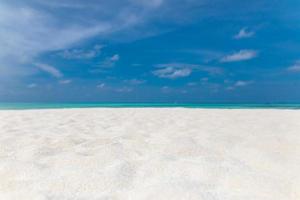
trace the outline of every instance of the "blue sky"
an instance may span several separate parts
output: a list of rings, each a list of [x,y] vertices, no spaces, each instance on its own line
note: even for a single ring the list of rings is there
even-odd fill
[[[40,0],[1,0],[0,8],[0,101],[14,102],[180,102],[206,103],[222,102],[254,102],[258,103],[273,102],[300,102],[300,13],[300,2],[296,0],[279,1],[259,0],[248,1],[226,0],[115,0],[108,1],[100,0],[54,0],[50,1]]]

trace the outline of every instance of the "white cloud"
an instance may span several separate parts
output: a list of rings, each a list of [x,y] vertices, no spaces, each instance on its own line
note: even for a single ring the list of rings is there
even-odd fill
[[[240,81],[242,80],[238,81],[234,84],[234,86],[239,87],[247,86],[248,85],[252,83],[251,81]]]
[[[300,61],[297,61],[295,64],[287,68],[288,71],[291,72],[300,72]]]
[[[101,83],[100,85],[99,83],[96,87],[100,89],[102,89],[107,85],[105,83]]]
[[[186,77],[190,75],[192,71],[191,69],[187,68],[178,69],[171,67],[167,67],[163,69],[160,69],[153,71],[153,74],[161,78],[165,78],[174,79],[182,77]]]
[[[114,55],[110,58],[109,59],[110,61],[115,62],[119,60],[120,58],[121,57],[117,54]]]
[[[213,15],[210,9],[204,9],[213,3],[207,0],[196,1],[194,0],[185,0],[181,1],[175,0],[131,0],[123,1],[115,0],[109,1],[91,0],[87,1],[77,0],[53,0],[49,1],[43,0],[25,0],[21,1],[15,0],[2,0],[0,3],[0,47],[0,59],[16,60],[25,61],[29,61],[42,53],[66,49],[78,44],[82,41],[97,36],[104,38],[114,37],[115,33],[126,33],[124,35],[134,38],[144,37],[149,32],[154,33],[159,32],[151,26],[145,29],[146,25],[152,21],[162,21],[180,23],[186,24],[194,19],[195,12],[199,13],[200,6],[203,7],[200,17]],[[213,13],[217,15],[218,11]],[[224,14],[221,11],[219,15]]]
[[[225,88],[228,90],[233,90],[237,88],[245,87],[253,83],[253,81],[247,81],[239,80],[235,82],[232,82],[231,81],[227,80],[226,79],[225,83],[229,83],[230,81],[231,83],[232,84]]]
[[[167,64],[160,64],[155,66],[158,68],[160,68],[151,72],[156,76],[162,78],[173,79],[186,77],[191,75],[193,71],[202,71],[207,73],[211,75],[216,75],[221,74],[223,73],[223,69],[219,68],[220,67],[208,66],[200,65],[184,63],[171,63]]]
[[[150,18],[152,10],[159,9],[163,1],[155,0],[142,2],[133,0],[127,3],[117,2],[105,2],[101,3],[96,0],[87,1],[67,0],[54,0],[50,1],[38,0],[26,0],[22,1],[8,0],[0,1],[0,64],[11,67],[5,69],[6,75],[17,77],[13,71],[18,70],[19,66],[23,66],[29,63],[36,62],[38,56],[44,53],[55,51],[59,51],[70,48],[78,44],[82,41],[96,36],[109,37],[113,34],[122,31],[126,32],[131,28],[143,23],[146,23]],[[79,59],[95,57],[95,52],[84,52],[76,50],[74,51],[70,50],[63,53],[66,58]],[[27,72],[21,73],[17,75],[26,76]]]
[[[107,57],[101,64],[100,62],[100,67],[108,68],[113,67],[114,67],[116,63],[120,60],[120,56],[117,54],[114,55],[110,57]]]
[[[220,62],[236,62],[240,61],[249,60],[254,58],[257,57],[258,53],[257,51],[253,50],[241,50],[239,51],[234,53],[226,56],[221,59]]]
[[[33,6],[18,4],[11,4],[0,3],[0,11],[1,9],[0,18],[0,36],[1,38],[0,43],[1,47],[0,54],[0,58],[4,59],[8,61],[15,59],[19,60],[21,63],[30,61],[39,54],[44,52],[63,49],[79,41],[90,37],[98,33],[108,30],[110,28],[106,24],[100,23],[97,25],[88,27],[82,24],[66,24],[61,27],[56,24],[62,23],[62,19],[43,10]]]
[[[255,34],[255,32],[253,31],[248,31],[248,29],[246,28],[242,28],[234,37],[234,39],[239,39],[250,38],[254,36]]]
[[[189,2],[189,6],[185,7],[175,6],[178,4],[164,0],[148,0],[108,1],[92,0],[88,1],[74,0],[53,0],[49,1],[41,0],[26,0],[22,1],[12,0],[2,0],[0,3],[0,47],[0,59],[1,63],[10,63],[17,60],[20,64],[34,62],[35,58],[45,52],[64,50],[79,44],[84,40],[100,36],[105,39],[114,37],[115,33],[123,33],[124,37],[138,38],[143,37],[149,32],[153,33],[158,31],[147,31],[152,28],[150,27],[145,30],[145,25],[150,21],[154,19],[168,21],[177,21],[178,13],[183,11],[189,9],[191,4],[199,4],[196,2]],[[94,52],[78,52],[66,51],[64,55],[68,58],[75,58],[94,57]],[[161,16],[169,16],[166,18]]]
[[[160,68],[161,69],[154,70],[153,73],[154,75],[159,77],[162,78],[172,79],[181,78],[189,76],[192,72],[192,69],[196,67],[196,65],[189,64],[175,63],[171,63],[169,64],[161,64],[156,66]]]
[[[59,83],[62,84],[69,84],[73,81],[68,79],[66,80],[60,80]]]
[[[37,63],[39,64],[35,64],[35,66],[39,68],[41,70],[51,75],[56,78],[60,78],[64,76],[63,75],[59,70],[52,66],[47,64]]]
[[[76,50],[67,50],[64,55],[66,58],[75,59],[92,58],[96,53],[78,50],[78,48],[85,41],[98,37],[105,41],[106,39],[121,40],[131,40],[155,35],[168,30],[170,27],[163,28],[155,22],[163,22],[166,24],[186,24],[200,18],[214,16],[224,16],[224,10],[216,7],[213,2],[206,0],[199,1],[195,0],[123,0],[125,1],[115,0],[108,1],[94,0],[85,1],[79,0],[0,0],[0,63],[4,66],[0,66],[1,76],[9,76],[9,80],[13,77],[23,77],[37,72],[32,67],[31,69],[24,67],[30,63],[35,63],[40,55],[56,51],[62,51],[75,48]],[[231,10],[230,15],[234,11],[241,12],[238,10]]]
[[[99,45],[95,45],[92,49],[86,50],[80,49],[76,49],[64,50],[63,52],[59,53],[60,56],[66,59],[90,59],[96,57],[100,53],[103,46]]]

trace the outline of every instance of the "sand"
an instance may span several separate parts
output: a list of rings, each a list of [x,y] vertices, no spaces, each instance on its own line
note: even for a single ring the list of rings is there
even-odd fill
[[[151,199],[158,200],[265,200],[300,200],[300,110],[246,109],[223,110],[219,109],[150,108],[95,108],[91,109],[76,109],[0,111],[0,200],[104,200]]]

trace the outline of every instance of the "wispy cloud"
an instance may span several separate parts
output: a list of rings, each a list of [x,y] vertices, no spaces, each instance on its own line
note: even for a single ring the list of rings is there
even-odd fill
[[[150,20],[152,12],[160,7],[163,2],[158,0],[140,1],[131,0],[127,3],[117,2],[103,2],[100,6],[99,1],[93,0],[88,2],[68,0],[58,0],[46,1],[38,0],[8,1],[0,1],[0,61],[1,65],[12,66],[5,70],[6,75],[15,76],[16,73],[11,72],[18,70],[23,72],[19,67],[35,61],[38,56],[44,53],[69,49],[87,39],[98,36],[108,37],[117,32],[127,31],[131,28]],[[96,52],[86,52],[79,50],[68,50],[63,53],[64,58],[75,59],[81,59],[94,57]],[[27,74],[24,69],[23,75]]]
[[[79,43],[80,41],[97,36],[109,37],[115,33],[125,32],[132,33],[132,29],[138,32],[138,27],[142,27],[152,20],[172,22],[177,24],[182,23],[186,23],[193,20],[195,13],[203,13],[197,17],[205,17],[213,15],[224,15],[223,8],[217,8],[212,6],[214,3],[208,0],[194,1],[196,0],[176,0],[172,1],[168,0],[150,0],[106,1],[92,0],[88,1],[70,0],[53,0],[49,1],[41,0],[26,0],[22,1],[8,0],[4,0],[0,2],[0,31],[1,39],[0,44],[1,48],[0,55],[6,55],[31,58],[36,55],[44,52],[56,50],[62,50]],[[145,32],[141,31],[139,37],[143,37]],[[129,35],[136,36],[136,34],[130,34]]]
[[[59,83],[62,84],[69,84],[73,81],[69,79],[65,80],[60,80]]]
[[[97,85],[96,84],[96,88],[102,89],[106,87],[106,84],[105,83],[101,83]]]
[[[63,75],[59,70],[52,66],[47,64],[39,63],[34,65],[36,66],[36,67],[45,72],[56,78],[60,78],[64,76]]]
[[[252,81],[244,81],[241,80],[237,81],[234,85],[234,86],[239,87],[247,86],[248,85],[252,83]]]
[[[27,62],[39,54],[44,52],[63,49],[68,47],[76,42],[90,37],[96,34],[109,29],[109,26],[103,23],[93,26],[87,26],[83,24],[77,24],[72,21],[64,26],[57,26],[58,22],[63,23],[64,21],[57,17],[60,15],[52,15],[44,10],[33,5],[31,7],[29,2],[24,1],[24,3],[10,4],[0,3],[0,8],[1,12],[0,17],[0,33],[1,37],[0,44],[3,47],[0,51],[0,58],[4,57],[8,60],[13,59],[17,59],[23,62]],[[12,13],[19,13],[16,15]]]
[[[220,62],[235,62],[249,60],[254,58],[258,56],[258,52],[254,50],[240,50],[240,51],[233,53],[229,55],[227,55],[222,58],[221,58]]]
[[[192,70],[188,68],[177,69],[172,67],[165,67],[167,68],[155,70],[153,73],[157,76],[161,78],[165,78],[174,79],[182,77],[186,77],[190,75],[192,72]]]
[[[242,28],[235,36],[234,34],[234,39],[239,39],[250,38],[254,36],[255,34],[255,32],[253,31],[251,31],[246,28]]]
[[[29,63],[35,63],[40,55],[61,51],[63,56],[68,59],[87,59],[95,56],[95,52],[82,50],[77,47],[87,43],[83,41],[91,42],[93,38],[109,39],[124,40],[141,38],[158,34],[167,30],[172,26],[161,26],[162,22],[166,24],[186,25],[196,19],[214,16],[224,16],[224,7],[214,6],[215,3],[208,0],[203,0],[199,1],[193,0],[135,0],[121,1],[115,0],[109,1],[89,0],[91,1],[69,0],[25,0],[21,1],[13,0],[2,0],[0,3],[0,63],[5,66],[5,70],[1,69],[5,74],[0,73],[0,76],[5,76],[16,77],[28,75],[28,71],[35,73],[34,67],[23,69]],[[241,12],[237,8],[233,11]]]
[[[99,45],[95,45],[92,49],[87,50],[79,49],[74,49],[64,50],[64,51],[59,53],[60,56],[66,59],[90,59],[96,57],[100,53],[103,46]]]
[[[197,66],[196,65],[186,64],[175,63],[171,64],[161,64],[156,66],[161,69],[154,70],[153,73],[154,75],[159,77],[161,78],[174,79],[181,78],[189,76],[192,72],[192,69]]]
[[[115,62],[119,60],[120,58],[121,57],[117,54],[114,55],[110,58],[109,59],[110,61]]]
[[[232,85],[230,85],[225,89],[229,90],[233,90],[237,88],[245,87],[251,84],[253,84],[253,81],[249,81],[239,80],[237,81],[232,83],[231,81],[231,84]],[[230,81],[226,81],[226,82],[230,82]]]
[[[296,73],[300,72],[300,61],[297,61],[295,64],[287,68],[287,71],[292,72],[298,72]]]
[[[166,64],[160,64],[155,66],[159,69],[157,69],[151,72],[156,76],[161,78],[174,79],[181,78],[190,76],[194,71],[200,71],[208,73],[210,75],[216,75],[221,74],[223,73],[223,69],[219,67],[201,65],[185,63],[170,63]]]
[[[87,1],[67,0],[54,0],[50,1],[38,0],[33,0],[15,1],[5,0],[0,2],[0,47],[0,60],[2,64],[5,57],[6,62],[13,60],[17,60],[21,62],[30,62],[37,56],[44,52],[64,50],[78,44],[82,41],[94,37],[101,36],[106,38],[111,37],[116,33],[129,32],[134,29],[137,34],[125,34],[134,37],[144,37],[146,30],[141,28],[140,35],[137,27],[142,27],[150,21],[155,19],[160,20],[179,22],[182,16],[178,17],[178,13],[185,13],[195,5],[202,5],[209,2],[208,0],[201,1],[201,4],[196,1],[189,1],[188,6],[182,7],[171,1],[165,0],[149,0],[107,1],[103,2],[96,0]],[[85,55],[81,55],[82,52],[67,52],[65,56],[73,58],[89,57],[93,56],[91,52]],[[192,15],[185,15],[186,19]],[[167,18],[162,17],[167,15]]]
[[[105,58],[105,60],[100,63],[100,67],[108,68],[113,67],[114,67],[116,63],[120,60],[120,56],[117,54],[114,55],[110,57]]]

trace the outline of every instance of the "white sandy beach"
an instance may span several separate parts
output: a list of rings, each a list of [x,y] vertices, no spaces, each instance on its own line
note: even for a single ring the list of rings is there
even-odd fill
[[[141,200],[145,199],[156,200],[300,200],[300,110],[287,110],[239,109],[235,110],[166,108],[95,108],[91,109],[79,109],[8,111],[0,111],[0,200],[127,200],[132,199]]]

